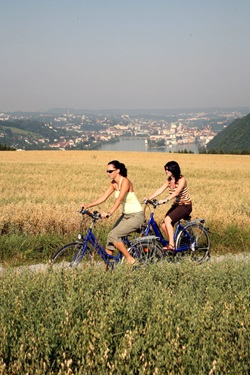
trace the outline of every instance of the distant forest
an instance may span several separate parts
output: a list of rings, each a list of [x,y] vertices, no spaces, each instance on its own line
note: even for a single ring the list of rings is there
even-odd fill
[[[17,150],[13,147],[6,145],[4,145],[0,144],[0,151],[14,151]]]
[[[242,118],[234,120],[232,123],[220,132],[207,144],[207,148],[206,153],[214,153],[219,154],[217,153],[238,154],[250,154],[250,113],[248,115]]]

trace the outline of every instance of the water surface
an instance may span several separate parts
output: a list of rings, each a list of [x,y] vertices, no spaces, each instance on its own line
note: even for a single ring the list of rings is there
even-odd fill
[[[139,139],[133,138],[129,139],[125,138],[127,139],[120,139],[120,141],[115,143],[102,145],[100,149],[100,150],[109,151],[125,151],[148,152],[174,152],[183,151],[185,150],[190,151],[194,153],[198,153],[198,149],[199,145],[194,143],[190,144],[180,145],[179,144],[170,146],[165,146],[165,148],[158,148],[160,149],[153,148],[149,148],[144,139]]]

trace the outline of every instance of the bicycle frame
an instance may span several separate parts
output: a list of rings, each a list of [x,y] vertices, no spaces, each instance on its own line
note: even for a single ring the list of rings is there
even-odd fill
[[[143,232],[143,236],[148,236],[150,232],[151,228],[158,239],[161,244],[161,245],[165,246],[169,243],[167,239],[164,239],[164,238],[160,229],[154,218],[154,211],[157,205],[158,205],[157,201],[151,202],[150,200],[148,203],[152,204],[154,208],[153,212],[150,213],[150,216],[148,220],[146,225],[146,229]],[[182,230],[184,230],[187,237],[191,239],[191,237],[188,231],[185,231],[185,226],[182,225],[180,221],[178,221],[174,232],[174,239],[175,243],[178,235],[178,233]],[[189,246],[183,246],[180,248],[175,249],[175,253],[191,250]]]
[[[75,261],[77,266],[80,263],[84,255],[88,248],[88,244],[91,244],[104,261],[108,266],[112,263],[113,265],[119,262],[123,256],[119,251],[117,255],[112,255],[107,253],[105,249],[100,243],[94,234],[92,230],[95,222],[100,218],[99,214],[96,210],[93,214],[88,211],[82,212],[83,215],[85,213],[93,219],[90,225],[84,238],[81,238],[81,233],[79,236],[82,241],[78,241],[81,247],[74,257],[72,265]],[[133,247],[139,242],[143,243],[145,241],[145,237],[142,237],[136,241],[131,242],[127,235],[122,238],[123,243],[128,247]],[[150,238],[148,235],[147,240]]]
[[[82,231],[78,236],[78,240],[72,243],[67,244],[60,248],[56,252],[52,257],[52,262],[60,262],[63,255],[66,262],[69,266],[78,265],[81,261],[84,255],[89,256],[90,260],[93,260],[93,251],[96,251],[107,266],[113,268],[120,260],[123,261],[123,254],[118,251],[117,255],[109,254],[98,240],[93,232],[95,222],[102,219],[100,214],[96,211],[92,212],[83,209],[80,213],[83,215],[87,215],[93,219],[86,230],[86,234],[82,235]],[[137,237],[133,237],[131,241],[128,236],[124,236],[122,240],[124,244],[135,259],[140,263],[144,263],[148,262],[153,263],[160,260],[164,253],[159,245],[167,246],[168,242],[164,237],[154,218],[154,210],[152,211],[145,227],[141,229],[141,234]],[[209,255],[210,242],[207,233],[207,228],[204,227],[205,219],[196,219],[188,222],[183,225],[178,221],[174,234],[175,242],[179,247],[174,252],[195,251],[200,249],[205,252],[203,256],[200,260],[196,257],[197,261],[201,261]],[[199,247],[200,241],[200,236],[192,233],[191,228],[196,228],[205,234],[205,248]],[[149,202],[156,208],[158,201],[154,202]],[[150,234],[151,228],[154,233]]]
[[[72,264],[78,258],[77,262],[77,266],[79,264],[83,257],[87,249],[88,245],[89,242],[101,257],[105,263],[105,264],[109,264],[109,263],[112,259],[117,264],[122,257],[122,255],[119,251],[117,256],[109,254],[108,254],[104,248],[97,239],[92,230],[93,224],[92,222],[90,227],[87,231],[86,235],[83,239],[83,241],[78,241],[81,246],[80,253],[76,254],[74,258]]]
[[[146,236],[148,236],[151,228],[152,228],[155,235],[159,240],[162,245],[165,246],[169,243],[167,239],[164,239],[164,238],[160,229],[157,223],[155,222],[154,217],[154,213],[151,213],[145,230],[143,233]],[[179,222],[178,221],[174,234],[174,240],[176,241],[177,236],[180,230],[185,229],[183,225]],[[178,251],[183,251],[184,249],[182,248],[180,249],[176,249],[176,253]],[[187,235],[189,235],[188,232]]]

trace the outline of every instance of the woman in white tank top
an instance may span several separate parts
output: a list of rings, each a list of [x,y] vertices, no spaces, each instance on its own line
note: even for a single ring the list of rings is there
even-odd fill
[[[104,218],[110,217],[118,208],[121,204],[123,207],[122,214],[116,223],[113,229],[109,232],[106,246],[106,250],[110,255],[114,251],[114,247],[120,251],[125,256],[128,263],[133,265],[136,262],[134,258],[130,255],[122,241],[122,237],[126,236],[135,231],[143,224],[145,219],[142,207],[135,194],[132,183],[127,177],[127,170],[124,164],[116,160],[110,161],[107,166],[107,172],[111,180],[111,182],[107,190],[98,198],[94,201],[88,204],[84,204],[83,207],[87,209],[98,205],[106,201],[109,196],[114,192],[116,199],[109,212],[104,212],[100,215]]]

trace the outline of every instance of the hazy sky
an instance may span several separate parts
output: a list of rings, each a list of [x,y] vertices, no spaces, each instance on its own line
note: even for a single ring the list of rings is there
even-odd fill
[[[38,111],[58,107],[81,109],[168,109],[181,108],[250,106],[250,0],[87,0],[0,0],[0,111]]]

